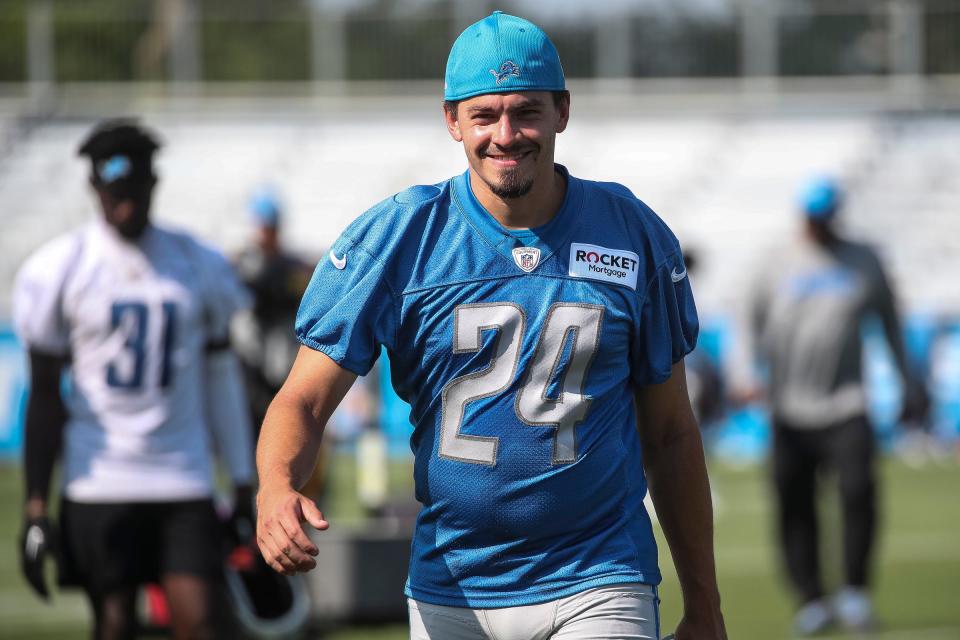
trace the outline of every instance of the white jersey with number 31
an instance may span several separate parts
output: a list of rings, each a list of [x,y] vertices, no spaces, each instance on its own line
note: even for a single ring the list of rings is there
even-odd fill
[[[70,377],[65,391],[69,417],[64,436],[63,479],[65,497],[80,502],[156,501],[200,498],[212,495],[211,449],[204,408],[204,360],[207,343],[227,338],[230,317],[247,303],[247,296],[223,256],[185,234],[149,226],[137,242],[127,242],[101,220],[49,242],[28,259],[17,276],[13,301],[15,330],[27,349],[70,358]]]

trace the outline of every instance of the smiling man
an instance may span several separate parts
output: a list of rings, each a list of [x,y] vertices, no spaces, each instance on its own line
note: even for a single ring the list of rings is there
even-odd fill
[[[317,550],[303,524],[322,530],[330,526],[313,503],[297,491],[310,475],[326,421],[355,378],[368,372],[384,347],[389,354],[395,391],[410,403],[416,496],[422,504],[414,539],[407,587],[412,638],[575,639],[660,638],[657,549],[643,499],[649,486],[683,586],[684,615],[675,632],[679,640],[725,639],[714,567],[710,495],[700,439],[685,387],[683,358],[694,347],[699,325],[678,242],[663,222],[622,185],[577,179],[554,160],[555,139],[569,123],[570,101],[557,51],[542,30],[530,22],[497,12],[469,27],[454,43],[447,63],[444,112],[448,133],[465,148],[468,171],[438,185],[412,187],[373,207],[348,227],[316,272],[300,307],[296,330],[303,344],[292,372],[267,413],[258,451],[260,481],[258,543],[272,567],[286,574],[314,569]]]

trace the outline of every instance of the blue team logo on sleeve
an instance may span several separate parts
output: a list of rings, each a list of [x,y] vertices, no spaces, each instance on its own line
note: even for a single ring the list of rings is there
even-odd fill
[[[519,78],[521,75],[520,67],[515,63],[511,61],[506,61],[501,66],[499,71],[490,68],[490,72],[496,77],[496,84],[499,86],[504,81],[511,77]]]

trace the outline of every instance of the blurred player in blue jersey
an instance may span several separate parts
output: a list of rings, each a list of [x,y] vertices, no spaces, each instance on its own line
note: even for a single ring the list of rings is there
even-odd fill
[[[394,388],[410,403],[416,496],[421,503],[406,588],[412,638],[584,639],[659,638],[657,547],[642,501],[649,485],[682,582],[685,614],[676,631],[678,640],[725,638],[714,566],[710,494],[699,434],[686,391],[683,358],[694,346],[699,325],[678,242],[663,222],[623,186],[577,179],[554,161],[555,137],[567,127],[570,101],[556,49],[536,24],[497,12],[469,27],[454,43],[447,63],[444,113],[449,134],[465,148],[469,170],[437,185],[412,187],[376,205],[350,225],[315,272],[297,317],[297,333],[303,345],[288,379],[268,411],[257,455],[260,478],[258,541],[269,563],[284,574],[313,569],[316,550],[302,524],[326,530],[324,516],[297,490],[309,475],[326,420],[357,376],[368,372],[384,347],[390,356]]]
[[[224,257],[185,234],[154,226],[149,219],[155,179],[153,157],[159,145],[153,133],[133,121],[104,121],[84,141],[79,153],[91,160],[91,183],[103,216],[53,240],[34,253],[19,271],[14,289],[13,314],[18,335],[29,351],[31,383],[25,423],[25,524],[21,548],[22,568],[33,589],[46,599],[43,565],[54,539],[47,506],[52,469],[60,457],[62,492],[58,557],[61,584],[81,586],[89,597],[95,620],[94,639],[132,638],[135,633],[137,587],[146,582],[160,582],[169,603],[172,626],[176,638],[228,638],[234,636],[222,600],[222,527],[214,511],[211,442],[227,464],[236,488],[236,524],[245,519],[252,537],[252,435],[239,367],[229,347],[227,330],[232,313],[247,305],[247,296]],[[68,373],[68,392],[62,397],[62,377]]]

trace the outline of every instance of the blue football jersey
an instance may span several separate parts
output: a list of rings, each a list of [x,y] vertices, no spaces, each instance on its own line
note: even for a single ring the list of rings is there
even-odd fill
[[[699,327],[679,244],[665,224],[623,186],[577,179],[558,166],[568,183],[563,207],[548,224],[536,229],[510,232],[484,210],[471,191],[469,172],[437,185],[413,187],[373,207],[348,227],[315,273],[299,310],[296,330],[301,341],[357,374],[367,374],[384,346],[390,358],[392,382],[399,396],[410,403],[416,498],[422,503],[413,543],[406,595],[429,603],[480,608],[518,606],[552,600],[605,584],[661,581],[651,523],[642,503],[646,492],[632,391],[634,386],[660,383],[670,377],[671,367],[693,349]]]

